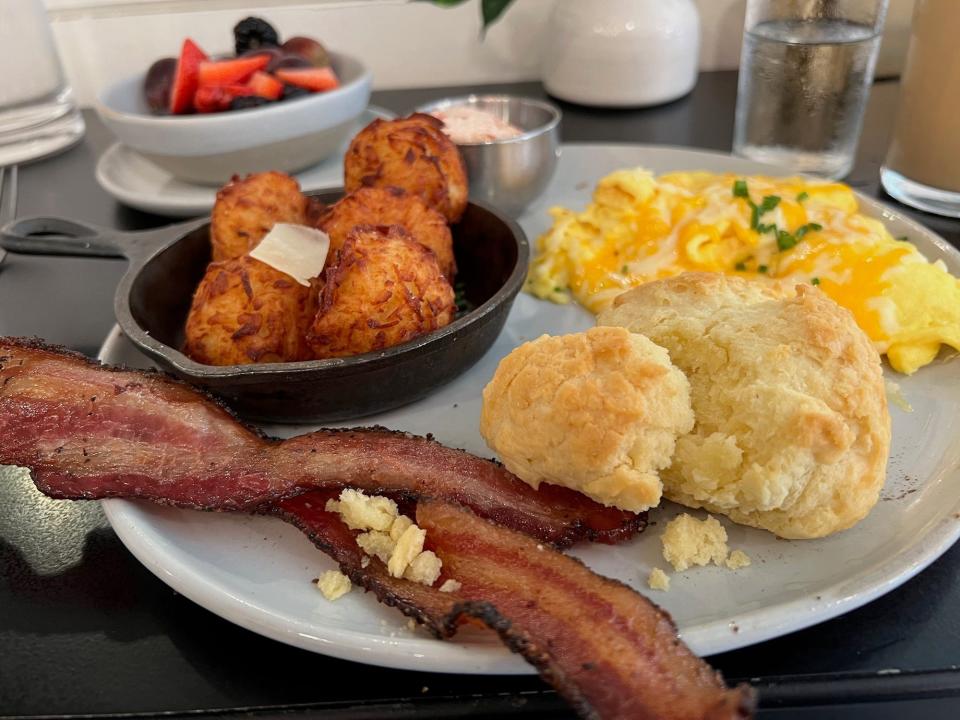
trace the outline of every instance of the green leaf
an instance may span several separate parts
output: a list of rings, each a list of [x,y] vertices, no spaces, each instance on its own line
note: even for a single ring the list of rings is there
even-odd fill
[[[820,284],[820,279],[817,277],[813,277],[811,280],[811,284],[815,286],[821,285]]]
[[[749,198],[749,194],[746,180],[739,179],[734,182],[732,191],[734,197]]]
[[[485,30],[488,27],[497,20],[512,2],[514,0],[481,0],[481,11]]]
[[[803,203],[802,202],[809,198],[809,193],[805,191],[801,191],[796,197],[796,201],[799,202]]]

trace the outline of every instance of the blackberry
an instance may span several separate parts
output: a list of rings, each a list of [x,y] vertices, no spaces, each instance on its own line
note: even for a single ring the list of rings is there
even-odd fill
[[[285,84],[281,96],[280,100],[287,100],[312,95],[312,92],[304,88],[289,84]]]
[[[235,49],[238,56],[246,52],[263,47],[279,47],[279,37],[275,29],[267,22],[260,18],[251,16],[243,19],[234,27]]]
[[[229,109],[232,110],[239,110],[255,108],[270,103],[271,101],[265,98],[258,96],[242,96],[234,98],[231,102]]]

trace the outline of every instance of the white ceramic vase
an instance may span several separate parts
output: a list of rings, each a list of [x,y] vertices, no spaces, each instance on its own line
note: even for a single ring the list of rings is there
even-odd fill
[[[559,99],[587,105],[614,107],[646,106],[667,102],[687,94],[694,86],[697,76],[700,30],[699,14],[693,0],[558,0],[549,20],[548,41],[543,63],[543,81],[548,92]]]

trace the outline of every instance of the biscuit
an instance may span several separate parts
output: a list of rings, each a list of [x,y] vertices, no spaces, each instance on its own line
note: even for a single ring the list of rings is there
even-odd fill
[[[508,469],[536,489],[542,481],[575,489],[606,505],[637,512],[659,504],[662,486],[657,472],[670,463],[677,436],[693,427],[688,381],[670,361],[667,351],[643,337],[619,328],[594,328],[586,332],[554,337],[545,336],[516,348],[500,364],[491,382],[484,388],[480,430],[488,445],[497,453]]]
[[[625,327],[667,348],[673,361],[689,378],[696,425],[690,433],[678,439],[673,464],[661,473],[665,496],[682,504],[724,514],[739,523],[764,528],[786,538],[817,538],[848,528],[866,516],[876,502],[884,481],[891,431],[879,354],[850,314],[813,286],[751,280],[717,273],[687,273],[676,277],[647,283],[618,297],[598,318],[598,324]]]

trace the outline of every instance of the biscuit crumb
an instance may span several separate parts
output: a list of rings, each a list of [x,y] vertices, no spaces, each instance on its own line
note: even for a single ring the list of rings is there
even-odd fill
[[[647,582],[650,588],[654,590],[669,591],[670,579],[663,570],[657,567],[654,567],[649,574]]]
[[[334,601],[346,594],[352,589],[352,583],[348,577],[338,570],[328,570],[321,575],[317,581],[317,587],[328,601]]]
[[[455,592],[459,591],[462,587],[461,583],[453,579],[447,579],[439,588],[439,592],[448,593]]]
[[[412,559],[403,572],[403,578],[426,585],[432,586],[440,576],[442,565],[442,561],[431,551],[422,551]]]
[[[394,550],[395,544],[387,533],[375,531],[362,533],[356,537],[356,541],[363,551],[369,555],[379,558],[383,563],[389,563],[392,554]]]
[[[732,570],[737,570],[751,565],[751,559],[747,554],[740,550],[733,550],[725,562],[725,566]]]
[[[329,500],[324,508],[328,511],[338,513],[351,530],[366,530],[389,531],[399,513],[396,503],[388,498],[379,496],[367,496],[362,490],[346,489],[340,493],[339,501]]]
[[[366,568],[370,561],[368,556],[376,557],[386,565],[391,576],[406,579],[426,585],[433,585],[441,574],[442,562],[432,551],[423,551],[426,532],[418,526],[408,517],[399,513],[396,503],[388,498],[377,496],[368,496],[360,490],[347,489],[341,492],[338,500],[329,500],[325,507],[326,511],[337,513],[351,529],[365,531],[356,536],[356,542],[365,554],[360,566]]]
[[[716,518],[709,516],[701,521],[684,512],[669,522],[661,537],[664,559],[671,563],[676,571],[683,571],[694,565],[704,566],[712,563],[723,566],[729,551],[726,531]]]

